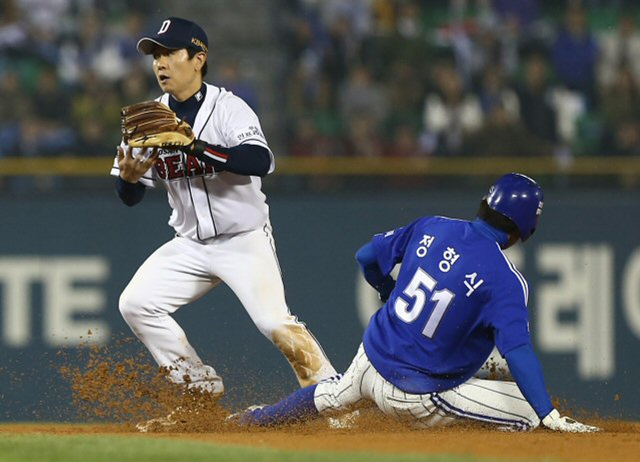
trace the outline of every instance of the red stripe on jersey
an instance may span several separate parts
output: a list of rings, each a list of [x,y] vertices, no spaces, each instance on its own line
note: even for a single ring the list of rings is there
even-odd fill
[[[220,153],[214,150],[207,147],[207,148],[204,149],[205,154],[217,161],[226,163],[228,159],[228,155],[226,154]]]

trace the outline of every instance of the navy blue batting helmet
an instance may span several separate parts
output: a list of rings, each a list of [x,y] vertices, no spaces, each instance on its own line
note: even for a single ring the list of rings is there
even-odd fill
[[[538,219],[542,211],[543,203],[543,190],[537,182],[525,175],[517,173],[509,173],[499,178],[490,188],[488,193],[484,198],[491,209],[510,219],[518,229],[523,242],[527,240],[535,231]]]

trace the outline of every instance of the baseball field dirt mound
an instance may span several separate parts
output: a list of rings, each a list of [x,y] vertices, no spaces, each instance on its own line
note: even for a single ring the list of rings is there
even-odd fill
[[[588,462],[617,461],[637,461],[640,453],[640,423],[608,420],[592,421],[588,423],[601,426],[605,431],[594,434],[563,434],[539,429],[529,433],[505,433],[475,425],[459,425],[451,427],[423,430],[411,430],[384,419],[371,418],[356,428],[335,429],[330,427],[325,419],[280,429],[247,429],[230,427],[218,431],[190,433],[186,432],[138,433],[129,425],[115,424],[0,424],[0,433],[41,433],[58,435],[101,434],[138,435],[142,438],[164,438],[194,440],[219,444],[290,450],[382,453],[391,454],[454,454],[510,460],[516,459]]]

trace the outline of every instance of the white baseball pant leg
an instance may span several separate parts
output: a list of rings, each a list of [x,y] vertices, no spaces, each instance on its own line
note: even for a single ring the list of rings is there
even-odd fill
[[[185,332],[171,316],[179,307],[196,300],[218,284],[220,280],[210,275],[208,256],[202,251],[205,246],[183,238],[176,237],[159,248],[142,264],[120,296],[119,305],[121,314],[134,333],[145,345],[159,365],[169,370],[169,377],[173,382],[201,388],[214,393],[222,393],[224,389],[222,380],[211,366],[205,365],[187,339]]]
[[[126,322],[147,347],[159,365],[170,368],[170,378],[177,383],[185,383],[185,376],[191,385],[217,392],[223,392],[222,381],[213,368],[204,364],[188,341],[184,332],[170,315],[182,306],[199,298],[222,280],[233,290],[260,331],[279,348],[292,366],[301,385],[305,386],[337,374],[316,340],[302,323],[291,315],[285,301],[284,290],[270,228],[267,224],[261,230],[230,236],[221,236],[204,245],[184,238],[175,238],[160,248],[145,261],[122,294],[120,300],[120,310]]]
[[[492,381],[473,378],[456,388],[439,393],[413,394],[402,391],[386,380],[379,374],[370,362],[361,344],[358,352],[345,374],[338,380],[328,380],[319,384],[314,395],[315,404],[319,412],[328,414],[348,410],[355,404],[364,399],[373,400],[382,412],[418,427],[429,427],[454,423],[456,419],[463,418],[492,423],[505,427],[522,430],[536,428],[539,424],[539,419],[514,382]]]
[[[211,251],[212,273],[216,275],[232,289],[257,327],[282,353],[292,367],[301,386],[310,385],[337,374],[318,342],[305,325],[292,315],[286,302],[283,282],[270,225],[266,223],[261,229],[216,240],[213,244],[206,248]]]

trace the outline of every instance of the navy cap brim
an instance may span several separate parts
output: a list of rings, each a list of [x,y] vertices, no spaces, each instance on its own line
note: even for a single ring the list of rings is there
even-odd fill
[[[174,43],[170,40],[165,39],[161,40],[154,38],[144,37],[138,41],[137,46],[137,50],[142,53],[147,55],[152,54],[157,47],[160,46],[167,49],[177,49],[185,47],[183,44]]]

